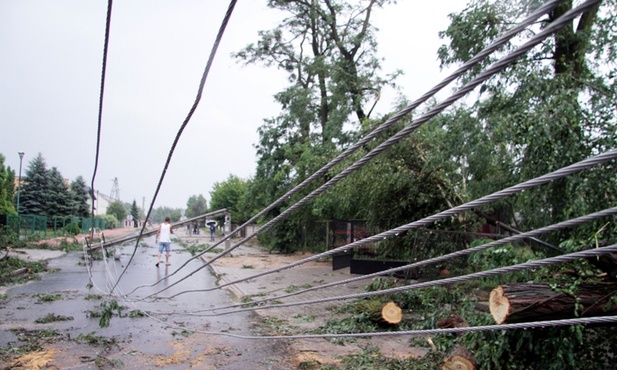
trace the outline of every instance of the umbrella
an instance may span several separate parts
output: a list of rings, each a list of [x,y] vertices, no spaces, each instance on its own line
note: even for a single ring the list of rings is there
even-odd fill
[[[211,225],[216,225],[217,223],[217,221],[212,220],[208,220],[207,222],[206,220],[206,225],[210,226]]]

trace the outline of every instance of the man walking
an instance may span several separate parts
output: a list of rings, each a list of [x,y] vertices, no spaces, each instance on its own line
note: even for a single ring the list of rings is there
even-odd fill
[[[169,260],[170,254],[171,238],[171,234],[173,234],[173,228],[170,222],[170,218],[166,216],[164,223],[159,226],[156,237],[156,243],[158,243],[158,252],[156,267],[158,267],[161,260],[162,254],[164,250],[166,254],[166,266],[170,266]]]

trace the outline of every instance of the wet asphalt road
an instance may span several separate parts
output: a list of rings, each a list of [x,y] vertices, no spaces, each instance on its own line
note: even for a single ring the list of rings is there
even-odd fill
[[[17,332],[9,329],[39,330],[49,328],[56,329],[62,336],[43,344],[45,351],[38,358],[48,366],[64,369],[98,369],[101,363],[117,367],[147,369],[293,369],[285,342],[273,340],[253,340],[234,338],[213,333],[231,333],[239,335],[259,334],[254,313],[240,313],[222,316],[199,316],[192,313],[214,307],[233,303],[226,291],[217,290],[179,295],[170,299],[143,299],[154,294],[160,297],[168,297],[184,291],[216,287],[216,279],[207,267],[197,271],[204,263],[196,259],[177,272],[178,268],[190,259],[191,255],[172,242],[171,266],[155,267],[157,251],[154,246],[154,236],[142,241],[115,291],[123,295],[111,297],[107,294],[128,263],[134,248],[134,243],[116,249],[117,258],[93,261],[90,278],[81,253],[72,253],[49,261],[49,268],[59,270],[45,274],[41,280],[14,287],[7,291],[8,301],[0,303],[0,346],[18,343]],[[113,315],[109,327],[101,328],[96,313],[101,313],[101,302],[115,299],[123,308],[121,316]],[[51,313],[74,318],[72,320],[41,324],[34,321]],[[59,294],[63,299],[50,302],[41,302],[38,293]],[[114,340],[111,344],[102,340],[92,344],[84,340],[84,336]],[[129,317],[129,311],[149,313],[147,317]]]

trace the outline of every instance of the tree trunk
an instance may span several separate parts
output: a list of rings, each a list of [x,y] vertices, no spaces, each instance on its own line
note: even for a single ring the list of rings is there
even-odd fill
[[[491,314],[497,324],[570,318],[577,317],[574,311],[578,309],[578,316],[596,316],[609,314],[617,312],[617,306],[608,310],[607,304],[612,296],[617,293],[617,283],[609,282],[591,282],[578,284],[571,294],[556,291],[546,284],[520,283],[499,286],[492,291],[489,298],[489,306]]]
[[[472,370],[476,368],[475,363],[475,359],[473,355],[466,347],[462,346],[457,346],[452,350],[447,358],[443,361],[441,365],[443,370]]]
[[[380,300],[373,299],[373,300],[362,301],[359,305],[358,310],[368,313],[371,320],[380,324],[385,324],[394,325],[401,322],[403,317],[402,309],[392,301],[384,305]]]

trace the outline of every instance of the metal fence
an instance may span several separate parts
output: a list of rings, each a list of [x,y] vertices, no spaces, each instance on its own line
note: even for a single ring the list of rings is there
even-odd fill
[[[47,234],[47,217],[38,215],[7,215],[7,224],[10,229],[15,231],[19,236],[28,237],[36,236],[41,237],[45,237]]]

